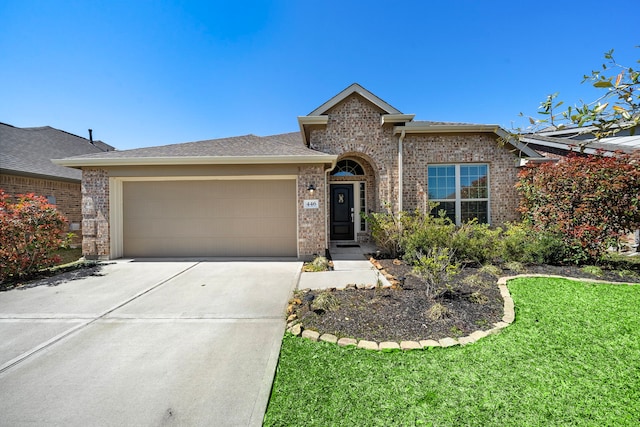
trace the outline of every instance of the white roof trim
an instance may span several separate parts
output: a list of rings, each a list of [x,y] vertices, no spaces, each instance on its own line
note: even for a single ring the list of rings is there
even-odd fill
[[[352,94],[356,93],[375,105],[389,114],[402,114],[402,113],[357,83],[354,83],[333,97],[310,113],[308,116],[316,116],[325,114],[327,111]]]
[[[385,125],[383,124],[388,123],[410,122],[414,119],[415,115],[416,114],[386,114],[381,116],[381,125]]]
[[[233,165],[246,164],[281,164],[328,163],[335,164],[338,156],[326,154],[328,155],[296,156],[205,156],[183,157],[140,157],[118,158],[81,158],[53,159],[52,162],[59,165],[78,168],[87,167],[123,166],[134,165],[146,166],[151,165],[157,166],[180,165],[204,165],[229,164]]]

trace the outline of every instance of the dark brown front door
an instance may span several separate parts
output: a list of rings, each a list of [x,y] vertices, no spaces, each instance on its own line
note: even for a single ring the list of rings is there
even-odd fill
[[[353,188],[353,184],[330,184],[331,197],[330,212],[330,240],[354,240],[354,209]]]

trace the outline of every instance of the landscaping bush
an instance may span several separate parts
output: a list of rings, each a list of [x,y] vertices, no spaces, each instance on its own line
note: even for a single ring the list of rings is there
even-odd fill
[[[412,273],[425,281],[425,292],[428,299],[436,296],[441,292],[446,290],[446,283],[454,276],[458,274],[459,266],[454,263],[454,253],[448,248],[442,248],[434,247],[423,254],[419,256],[412,271]]]
[[[520,223],[507,223],[501,238],[499,248],[501,258],[505,262],[519,262],[525,264],[560,264],[565,258],[564,241],[556,234],[534,230],[531,226]]]
[[[563,261],[577,264],[581,264],[600,260],[610,246],[616,246],[619,238],[623,235],[640,227],[640,163],[628,155],[619,153],[610,157],[595,155],[583,156],[571,155],[557,163],[543,163],[525,167],[520,173],[518,188],[522,196],[522,200],[520,209],[526,222],[530,223],[535,231],[559,237],[562,241],[564,248]]]
[[[458,227],[455,231],[449,238],[449,244],[455,252],[457,260],[466,263],[470,262],[478,264],[483,264],[494,261],[499,257],[500,253],[499,243],[501,238],[502,232],[502,228],[491,229],[488,224],[478,224],[476,218]]]
[[[410,215],[405,215],[404,227],[404,231],[401,238],[400,245],[403,257],[407,262],[414,263],[419,259],[422,254],[435,247],[446,247],[450,246],[452,237],[456,230],[455,225],[447,218],[443,216],[435,217],[429,214],[423,214],[417,211]]]
[[[384,254],[394,258],[402,255],[401,244],[401,240],[403,231],[403,227],[401,222],[402,212],[398,218],[391,212],[385,213],[374,213],[363,215],[370,227],[372,237],[377,246]]]
[[[3,190],[0,190],[0,253],[0,284],[10,280],[27,276],[44,268],[49,267],[59,262],[59,257],[54,253],[65,244],[64,234],[67,229],[66,219],[43,197],[32,194],[19,195],[14,203]]]

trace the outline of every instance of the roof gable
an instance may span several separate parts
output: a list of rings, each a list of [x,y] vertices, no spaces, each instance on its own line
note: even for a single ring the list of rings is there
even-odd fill
[[[387,114],[402,114],[401,112],[357,83],[354,83],[327,101],[307,115],[310,116],[318,116],[327,114],[328,111],[336,105],[355,93],[359,95],[379,108]]]

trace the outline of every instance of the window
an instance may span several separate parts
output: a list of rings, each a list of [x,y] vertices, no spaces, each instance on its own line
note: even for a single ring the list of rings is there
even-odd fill
[[[46,198],[48,203],[52,205],[56,205],[56,197],[52,195],[47,195]]]
[[[457,164],[455,165],[436,165],[428,166],[428,193],[429,201],[439,202],[439,206],[435,208],[435,214],[442,210],[446,211],[446,216],[459,225],[476,217],[480,223],[489,223],[489,207],[488,164]]]
[[[331,175],[336,176],[360,176],[364,175],[364,171],[361,165],[356,162],[352,160],[344,160],[338,161],[335,167],[331,173]]]

